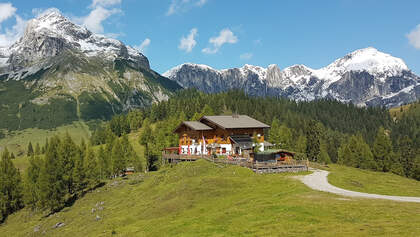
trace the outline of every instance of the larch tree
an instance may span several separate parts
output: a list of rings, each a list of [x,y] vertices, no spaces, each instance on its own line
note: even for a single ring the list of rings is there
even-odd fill
[[[22,185],[20,173],[18,169],[14,165],[10,158],[9,152],[8,152],[7,147],[2,154],[0,162],[0,222],[4,221],[7,216],[23,207],[23,196],[22,191],[23,187]]]
[[[24,177],[24,199],[25,205],[29,206],[32,210],[39,206],[39,204],[41,197],[39,182],[40,176],[41,168],[43,165],[42,159],[38,156],[32,156],[30,157],[29,158],[29,166],[26,170]]]
[[[59,148],[60,144],[60,139],[57,137],[52,137],[50,141],[45,155],[45,159],[43,167],[41,169],[40,176],[41,204],[44,207],[48,208],[52,212],[58,211],[64,206],[65,200],[65,196],[67,192],[66,186],[63,177],[64,169],[60,160]]]

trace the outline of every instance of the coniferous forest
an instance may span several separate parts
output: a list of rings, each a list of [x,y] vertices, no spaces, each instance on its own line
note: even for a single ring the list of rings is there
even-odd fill
[[[69,205],[88,191],[102,185],[105,180],[120,176],[127,167],[133,167],[137,172],[158,170],[162,164],[161,159],[161,152],[164,147],[177,146],[178,140],[177,135],[172,132],[181,121],[190,120],[197,120],[204,115],[235,114],[245,114],[272,126],[267,133],[267,138],[275,147],[296,151],[298,159],[304,159],[325,164],[336,163],[358,168],[393,173],[415,179],[420,180],[420,102],[414,103],[400,116],[391,116],[387,109],[375,107],[359,108],[351,104],[345,104],[332,100],[320,100],[309,102],[297,102],[282,98],[266,97],[251,97],[240,91],[232,91],[215,94],[207,94],[191,89],[177,92],[171,99],[142,109],[132,111],[126,114],[117,115],[94,131],[89,141],[77,145],[69,135],[47,139],[44,146],[28,144],[27,153],[30,165],[22,175],[10,160],[15,157],[6,150],[1,154],[0,169],[0,220],[4,220],[9,214],[25,206],[53,213]],[[127,134],[140,131],[138,143],[144,147],[144,154],[137,154],[130,143]]]

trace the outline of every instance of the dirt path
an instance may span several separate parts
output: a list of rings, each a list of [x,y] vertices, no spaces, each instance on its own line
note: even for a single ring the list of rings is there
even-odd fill
[[[344,196],[352,197],[365,198],[383,199],[404,202],[415,202],[420,203],[420,197],[395,196],[382,195],[365,193],[347,190],[339,188],[334,186],[329,183],[327,177],[330,172],[322,170],[317,170],[313,170],[312,169],[313,173],[309,175],[297,177],[299,179],[305,184],[312,189],[320,191],[328,192]]]

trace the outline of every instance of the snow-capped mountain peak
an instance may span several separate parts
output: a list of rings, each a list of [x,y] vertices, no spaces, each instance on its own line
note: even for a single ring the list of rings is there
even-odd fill
[[[420,78],[411,72],[403,60],[369,47],[357,50],[342,57],[325,67],[318,69],[313,69],[301,64],[294,65],[281,70],[276,64],[272,64],[265,68],[246,64],[242,67],[222,70],[215,70],[208,67],[192,67],[186,64],[178,66],[166,73],[164,75],[186,87],[194,87],[209,93],[224,91],[231,89],[242,89],[248,94],[260,96],[264,95],[283,96],[297,100],[311,100],[319,98],[333,98],[345,102],[352,102],[359,105],[377,105],[394,106],[413,101],[420,97]]]
[[[314,73],[320,78],[325,79],[331,83],[337,81],[342,77],[344,73],[351,71],[365,71],[372,75],[377,79],[383,81],[386,77],[399,76],[403,71],[407,71],[409,70],[407,66],[402,59],[394,57],[388,54],[381,52],[376,49],[372,47],[367,47],[369,48],[360,49],[353,52],[335,61],[326,67],[318,70]]]
[[[7,49],[0,50],[0,58],[8,58],[2,66],[9,66],[9,70],[19,70],[29,64],[41,61],[52,56],[56,56],[64,50],[71,50],[80,52],[89,57],[97,56],[107,59],[111,61],[117,58],[127,59],[133,62],[133,66],[138,67],[150,68],[147,58],[137,50],[129,46],[124,45],[121,41],[97,34],[94,34],[83,26],[75,24],[61,14],[59,10],[51,10],[31,20],[27,24],[24,35],[16,42]]]

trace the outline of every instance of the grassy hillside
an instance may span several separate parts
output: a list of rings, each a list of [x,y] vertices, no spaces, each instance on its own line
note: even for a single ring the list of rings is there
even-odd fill
[[[397,107],[391,108],[390,107],[389,112],[392,118],[400,119],[404,113],[404,112],[408,111],[411,105],[412,104],[406,104],[408,105],[404,105]]]
[[[257,175],[247,169],[234,166],[219,167],[202,160],[194,163],[184,163],[171,168],[165,168],[157,172],[132,176],[126,180],[116,180],[108,182],[105,186],[89,193],[72,206],[54,215],[45,218],[40,214],[34,214],[26,209],[10,216],[0,228],[2,236],[103,236],[176,236],[278,236],[282,235],[301,236],[417,236],[420,231],[420,205],[413,203],[403,203],[379,200],[351,199],[311,190],[288,174]],[[57,222],[64,222],[64,227],[52,228]]]
[[[86,122],[78,121],[71,124],[58,127],[54,129],[44,129],[32,128],[13,132],[9,134],[5,137],[0,140],[0,151],[5,147],[7,147],[9,151],[14,153],[16,155],[21,155],[25,154],[29,142],[32,142],[33,146],[37,143],[44,145],[46,139],[55,135],[64,135],[67,131],[75,141],[75,142],[79,143],[83,137],[86,141],[88,139],[91,133],[90,129]]]
[[[413,179],[408,179],[391,173],[377,172],[365,170],[344,166],[331,164],[328,170],[331,172],[328,177],[330,183],[338,187],[355,191],[378,194],[402,196],[415,196],[420,197],[420,182]]]

